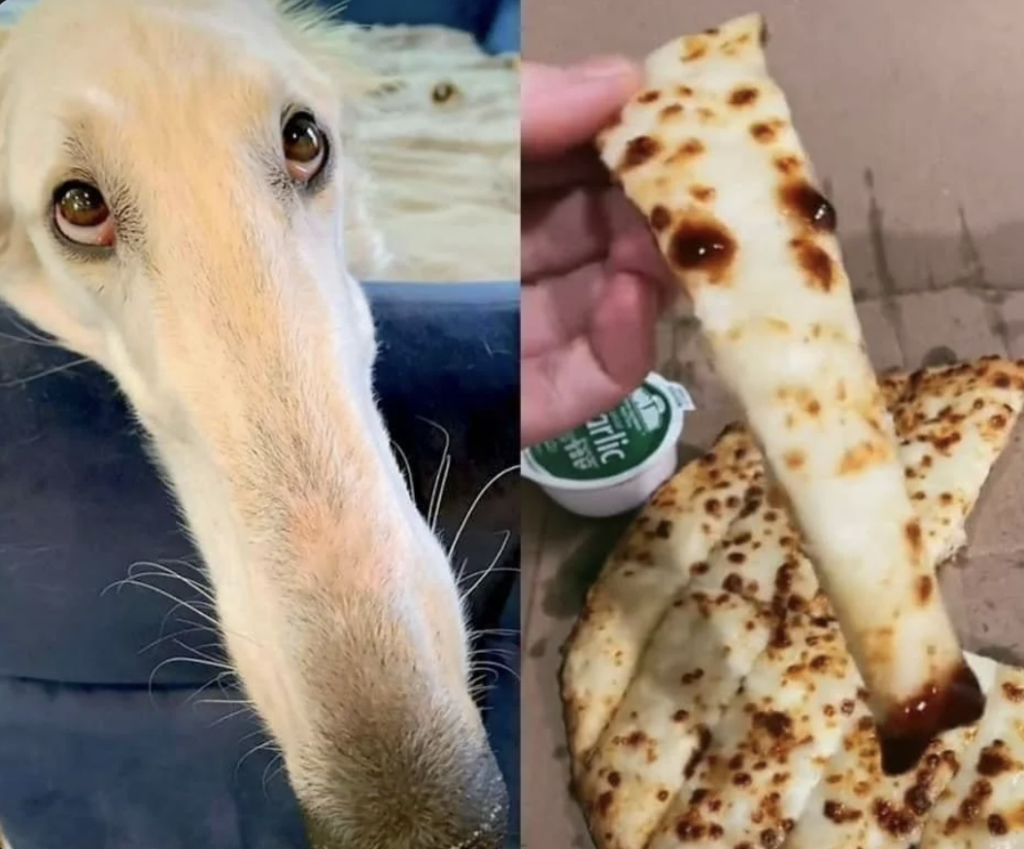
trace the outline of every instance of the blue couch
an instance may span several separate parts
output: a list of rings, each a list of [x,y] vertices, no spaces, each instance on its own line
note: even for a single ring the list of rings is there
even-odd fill
[[[193,693],[210,679],[209,670],[165,661],[188,652],[172,640],[151,644],[177,627],[171,600],[136,587],[104,593],[136,561],[196,557],[177,525],[173,504],[142,450],[139,433],[106,375],[89,365],[19,383],[15,378],[42,374],[69,358],[64,352],[11,340],[23,331],[10,313],[0,308],[0,673],[0,820],[15,849],[300,849],[305,846],[295,800],[281,776],[267,780],[269,757],[262,752],[241,759],[260,740],[256,724],[227,705],[197,704]],[[450,539],[477,492],[497,472],[518,462],[519,283],[436,286],[369,283],[382,345],[377,383],[392,436],[406,450],[421,503],[426,502],[441,453],[442,437],[421,418],[440,422],[451,434],[452,470],[440,524]],[[515,533],[493,575],[473,596],[471,613],[475,629],[519,631],[518,480],[511,474],[489,492],[465,535],[463,552],[478,569],[489,563],[505,530]],[[454,1],[421,3],[353,0],[345,16],[356,21],[442,22],[468,29],[495,51],[518,50],[518,3]],[[489,648],[510,667],[489,693],[485,720],[510,790],[513,811],[508,847],[518,847],[519,752],[518,637],[512,633],[489,640]],[[197,648],[209,643],[210,635],[180,632],[180,643]],[[7,0],[1,18],[25,0]],[[167,583],[164,587],[181,597],[182,585]]]

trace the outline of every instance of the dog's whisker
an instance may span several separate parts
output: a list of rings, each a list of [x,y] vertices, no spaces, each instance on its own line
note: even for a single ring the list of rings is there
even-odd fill
[[[232,671],[230,667],[225,664],[211,661],[204,658],[181,656],[183,657],[174,657],[166,659],[157,664],[150,674],[147,684],[147,689],[151,703],[155,708],[156,704],[154,693],[154,682],[156,677],[162,668],[173,663],[184,663],[227,671]]]
[[[473,584],[461,593],[464,601],[470,598],[471,596],[491,574],[507,572],[520,573],[519,567],[498,567],[497,565],[500,560],[511,537],[511,532],[505,531],[503,540],[497,552],[488,565],[484,570],[464,576],[460,574],[459,583],[469,579],[476,578]]]
[[[450,449],[451,439],[449,431],[442,425],[421,415],[416,417],[443,434],[444,444],[426,513],[426,520],[431,529],[436,532],[437,519],[440,509],[444,487],[447,481],[448,471],[450,467]]]
[[[149,577],[156,578],[169,578],[181,582],[208,601],[211,606],[215,605],[215,600],[212,594],[208,588],[203,586],[196,581],[169,570],[163,571],[137,572],[131,574],[131,578],[141,579]]]
[[[225,698],[223,699],[207,699],[197,700],[194,704],[198,705],[202,704],[215,705],[242,705],[251,708],[255,708],[251,700],[244,698]]]
[[[219,673],[206,683],[200,687],[185,700],[184,705],[187,706],[194,704],[195,700],[207,690],[211,687],[216,686],[220,687],[221,691],[224,692],[224,681],[237,675],[234,670],[226,670]]]
[[[163,635],[169,621],[177,612],[184,605],[180,602],[167,611],[161,621],[159,633]],[[217,629],[214,625],[195,622],[192,620],[177,617],[174,622],[181,624],[193,625],[210,631],[216,633]],[[201,608],[207,608],[215,613],[215,607],[204,602],[197,601],[193,603]],[[171,639],[177,634],[184,632],[175,632],[166,636]]]
[[[464,576],[465,580],[476,578],[473,585],[465,592],[467,596],[478,587],[482,579],[486,579],[489,575],[497,573],[514,573],[518,574],[521,571],[519,567],[499,567],[495,565],[491,565],[486,568],[477,572],[470,573]]]
[[[284,769],[285,764],[283,756],[279,751],[265,767],[263,772],[262,787],[265,796],[267,795],[270,782]]]
[[[189,569],[196,572],[205,577],[207,574],[205,567],[200,563],[195,563],[183,558],[175,558],[173,559],[166,559],[166,564]]]
[[[261,751],[277,748],[274,739],[269,738],[258,744],[247,751],[240,759],[236,765],[235,770],[235,777],[237,781],[239,771],[246,760],[253,755]]]
[[[512,676],[518,681],[521,678],[518,672],[506,664],[496,661],[478,661],[474,668],[478,672],[485,671],[498,673],[496,674],[506,673]]]
[[[448,550],[448,557],[452,557],[474,512],[486,494],[496,483],[509,474],[516,471],[521,467],[517,464],[506,468],[494,475],[481,489],[472,502],[458,528],[451,545]]]
[[[180,639],[175,641],[176,645],[186,651],[190,651],[198,657],[213,662],[221,663],[230,668],[224,659],[218,658],[210,655],[202,650],[202,647],[198,647],[190,646],[184,643]]]
[[[33,338],[35,337],[21,336],[4,332],[0,332],[0,339],[4,339],[15,342],[41,347],[65,350],[63,346],[51,340],[47,340],[43,337]]]
[[[433,516],[429,523],[430,528],[435,534],[439,534],[438,524],[445,491],[449,478],[452,462],[452,458],[450,454],[443,459],[442,463],[443,471],[438,492],[438,497],[434,507],[434,511]]]
[[[219,717],[210,723],[209,728],[213,728],[238,717],[247,714],[255,713],[252,705],[245,703],[242,707],[236,710]],[[224,702],[219,702],[208,700],[204,700],[195,703],[197,706],[201,704],[227,704]]]
[[[197,625],[193,627],[160,636],[139,650],[139,655],[144,654],[159,645],[167,641],[189,634],[212,630],[207,626]],[[177,620],[181,622],[187,620]]]
[[[25,334],[25,339],[41,345],[49,345],[56,348],[64,349],[64,346],[51,336],[49,336],[42,332],[23,322],[17,317],[12,315],[8,317],[8,321],[17,329]],[[13,336],[9,337],[21,341],[21,337]]]
[[[410,461],[404,450],[397,442],[392,439],[390,443],[399,459],[403,474],[406,481],[408,490],[411,496],[415,499],[415,495],[413,473]]]
[[[253,731],[249,732],[241,737],[239,738],[239,742],[244,742],[256,736],[265,736],[267,732],[263,727],[258,727]]]
[[[482,629],[471,631],[471,637],[474,638],[492,636],[492,637],[509,636],[519,636],[521,632],[520,629],[507,629],[496,628],[492,629]]]
[[[70,361],[57,366],[41,370],[33,374],[8,380],[0,383],[0,387],[5,388],[11,388],[25,385],[31,382],[58,374],[76,367],[91,362],[88,358],[81,357]]]
[[[211,626],[220,634],[228,634],[252,643],[259,648],[259,643],[246,634],[228,630],[212,615],[203,612],[202,608],[205,607],[215,612],[215,605],[210,602],[196,600],[188,603],[162,588],[146,582],[129,577],[112,583],[103,589],[100,594],[102,596],[112,589],[119,591],[124,587],[133,585],[156,593],[175,603],[174,607],[165,615],[163,625],[169,617],[182,607],[194,613]]]
[[[216,601],[213,595],[213,591],[208,583],[198,581],[194,578],[188,578],[166,564],[150,560],[139,560],[128,566],[128,578],[168,578],[174,581],[179,581],[206,599],[212,604]],[[149,568],[153,571],[138,571],[142,568]]]
[[[519,650],[511,647],[488,646],[475,649],[469,654],[471,660],[493,654],[501,656],[515,657],[519,655]]]
[[[198,608],[194,602],[186,602],[160,587],[129,577],[110,584],[101,591],[101,596],[110,590],[115,588],[119,591],[126,586],[136,586],[156,593],[175,603],[176,607],[184,607],[217,628],[219,622]]]

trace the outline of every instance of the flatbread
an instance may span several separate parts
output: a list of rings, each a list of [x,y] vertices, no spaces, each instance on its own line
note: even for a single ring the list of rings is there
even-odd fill
[[[867,353],[835,230],[836,212],[815,185],[813,170],[794,127],[784,93],[768,73],[763,47],[767,34],[760,15],[747,15],[702,34],[674,40],[647,57],[645,87],[598,140],[602,159],[649,221],[663,253],[692,300],[718,374],[738,398],[775,479],[785,491],[870,696],[871,708],[883,735],[886,772],[908,771],[937,733],[978,720],[985,701],[943,601],[906,482],[892,422]]]
[[[634,522],[592,589],[566,650],[562,684],[576,791],[598,845],[606,849],[673,846],[680,828],[698,845],[734,848],[744,841],[781,838],[788,829],[808,847],[872,847],[854,840],[856,822],[813,817],[813,806],[841,800],[852,811],[853,801],[839,791],[824,798],[828,776],[841,775],[855,797],[868,785],[898,813],[906,791],[922,784],[916,772],[892,778],[881,775],[877,736],[859,677],[781,493],[765,482],[763,459],[747,429],[733,425],[706,456],[686,466],[655,497]],[[911,498],[929,559],[951,558],[965,542],[964,523],[1024,406],[1020,364],[988,357],[976,362],[883,377],[879,385],[897,428],[900,460],[915,497]],[[759,714],[776,714],[767,722],[787,731],[764,748],[775,756],[748,757],[766,725],[753,719]],[[931,746],[922,762],[926,768],[936,745],[955,753],[967,744],[966,732],[950,731]],[[951,774],[933,769],[928,799],[934,800]],[[982,683],[991,684],[991,662],[971,659]],[[889,834],[869,816],[859,822],[868,834]],[[834,844],[818,837],[833,832]],[[709,791],[692,804],[694,792]]]
[[[656,494],[613,553],[598,583],[594,584],[570,642],[577,648],[566,656],[563,675],[570,752],[579,761],[591,750],[629,685],[644,644],[634,637],[652,632],[673,594],[689,583],[692,565],[708,560],[713,547],[739,513],[748,490],[763,479],[762,462],[744,428],[724,433],[712,451],[698,462],[689,465]]]
[[[349,258],[359,279],[444,283],[517,280],[520,268],[519,73],[517,56],[489,56],[470,34],[439,26],[375,26],[367,28],[348,27],[347,55],[382,81],[370,96],[353,104],[355,154],[368,174],[368,216],[382,232],[387,253],[385,262],[372,265]]]

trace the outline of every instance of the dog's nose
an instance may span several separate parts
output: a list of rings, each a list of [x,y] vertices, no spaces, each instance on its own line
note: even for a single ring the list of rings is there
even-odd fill
[[[508,821],[508,794],[494,755],[487,746],[475,747],[470,751],[461,748],[445,752],[445,757],[406,763],[401,772],[377,773],[374,785],[363,784],[349,799],[337,799],[337,806],[313,807],[305,804],[307,828],[312,849],[364,849],[377,846],[383,849],[503,849]]]
[[[445,834],[438,846],[450,845],[450,849],[503,849],[508,819],[508,794],[496,761],[490,749],[485,749],[468,775],[460,798],[455,809],[451,836]],[[451,840],[450,844],[445,844],[443,840]]]

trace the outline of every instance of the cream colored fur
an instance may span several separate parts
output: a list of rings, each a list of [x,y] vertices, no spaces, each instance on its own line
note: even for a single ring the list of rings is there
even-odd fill
[[[444,552],[410,501],[371,390],[376,339],[366,298],[350,272],[367,273],[382,253],[361,200],[351,127],[342,105],[356,99],[367,83],[345,63],[346,35],[313,14],[270,0],[39,0],[0,45],[0,297],[67,347],[97,362],[112,374],[139,416],[212,578],[219,619],[233,666],[280,749],[317,846],[351,849],[453,849],[499,845],[504,795],[469,688],[467,637],[459,596]],[[88,261],[68,256],[53,234],[51,200],[55,187],[84,170],[106,194],[119,184],[138,212],[138,220],[120,221],[114,256]],[[267,165],[280,155],[281,112],[293,102],[310,109],[328,130],[339,167],[328,190],[313,199],[272,189]]]

